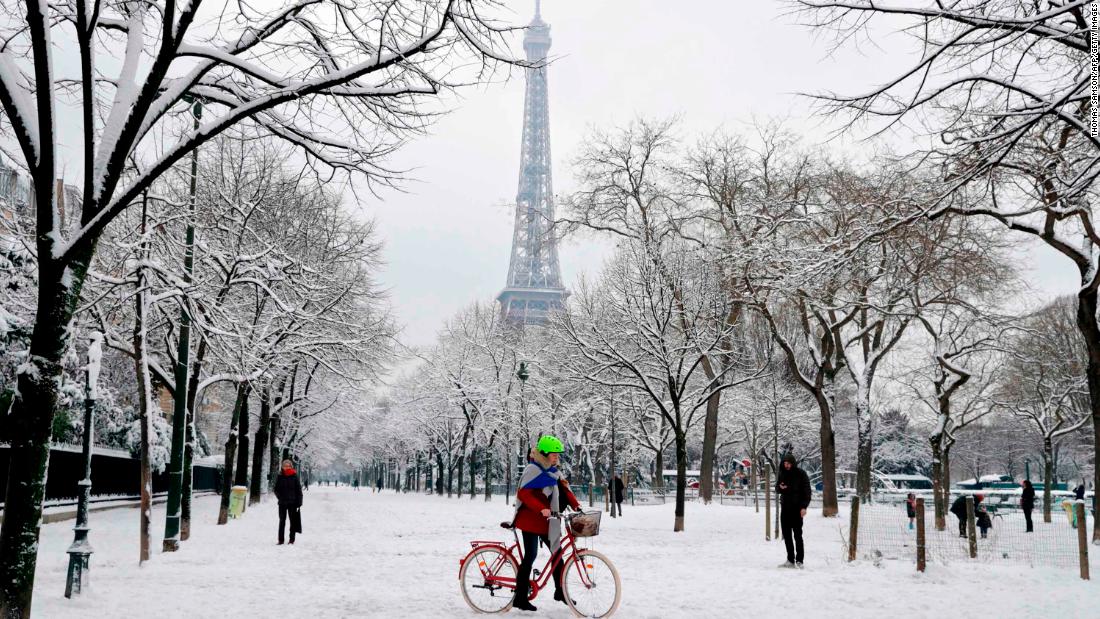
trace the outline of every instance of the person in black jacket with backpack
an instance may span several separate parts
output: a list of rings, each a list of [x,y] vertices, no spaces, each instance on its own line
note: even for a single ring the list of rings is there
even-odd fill
[[[804,546],[802,533],[803,521],[811,500],[811,486],[807,474],[798,466],[793,454],[789,453],[783,457],[776,485],[776,491],[781,498],[781,506],[780,523],[788,560],[779,567],[790,568],[803,568]]]
[[[282,469],[275,482],[274,491],[278,501],[279,517],[278,545],[282,545],[284,541],[284,534],[285,526],[288,515],[290,520],[290,532],[289,543],[294,545],[296,533],[301,533],[300,509],[303,499],[302,485],[290,459],[282,461]]]

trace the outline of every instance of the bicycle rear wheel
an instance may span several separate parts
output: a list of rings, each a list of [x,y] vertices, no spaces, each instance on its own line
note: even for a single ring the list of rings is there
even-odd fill
[[[579,550],[569,561],[564,568],[563,579],[563,589],[568,604],[577,616],[595,618],[609,617],[617,610],[621,596],[621,581],[617,570],[608,558],[595,550]]]
[[[513,583],[518,571],[514,559],[496,546],[484,546],[472,550],[464,560],[459,576],[460,585],[464,599],[471,608],[481,613],[499,613],[510,609],[515,589],[493,580],[498,577],[509,578]]]

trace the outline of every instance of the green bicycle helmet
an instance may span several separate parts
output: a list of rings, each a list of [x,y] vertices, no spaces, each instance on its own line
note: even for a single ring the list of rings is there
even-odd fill
[[[554,436],[550,435],[545,435],[538,440],[537,449],[544,454],[557,453],[564,453],[564,446],[561,440]]]

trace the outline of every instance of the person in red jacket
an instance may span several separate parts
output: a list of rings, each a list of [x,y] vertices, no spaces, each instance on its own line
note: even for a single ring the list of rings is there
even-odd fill
[[[559,548],[561,535],[559,519],[550,520],[552,513],[559,511],[563,501],[575,510],[580,511],[580,504],[569,488],[568,483],[557,469],[564,446],[557,437],[547,435],[540,438],[535,449],[529,455],[529,462],[522,475],[518,485],[514,526],[522,532],[523,558],[517,575],[513,608],[530,611],[538,610],[528,599],[530,576],[537,555],[540,539],[554,554]],[[554,599],[566,603],[561,587],[562,564],[558,563],[553,572],[555,590]]]

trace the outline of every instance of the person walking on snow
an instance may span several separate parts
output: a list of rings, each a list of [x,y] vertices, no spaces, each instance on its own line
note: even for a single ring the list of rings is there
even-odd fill
[[[783,458],[776,485],[776,491],[781,499],[781,509],[780,522],[788,560],[779,567],[802,569],[804,558],[804,546],[802,532],[804,519],[811,500],[811,488],[807,473],[798,467],[794,455],[788,452]]]
[[[908,493],[906,501],[906,509],[908,520],[908,530],[914,530],[914,523],[916,515],[916,498],[914,493]]]
[[[274,487],[274,492],[278,500],[279,520],[278,545],[284,544],[284,532],[288,514],[290,521],[290,534],[289,543],[294,545],[296,533],[301,532],[300,509],[303,499],[302,487],[298,475],[293,467],[293,463],[289,459],[282,462],[282,469],[276,479]]]
[[[1024,514],[1026,525],[1026,532],[1033,532],[1032,512],[1034,507],[1035,499],[1035,490],[1030,480],[1024,480],[1022,483],[1023,488],[1021,500],[1020,504]]]
[[[528,599],[531,572],[538,552],[539,541],[546,544],[552,554],[558,551],[561,537],[560,519],[549,520],[552,514],[551,506],[560,506],[562,499],[575,510],[580,511],[580,505],[557,467],[565,447],[557,437],[547,435],[540,438],[535,449],[530,452],[528,464],[520,477],[516,498],[516,512],[512,524],[522,532],[523,558],[517,574],[513,608],[529,611],[538,610]],[[565,603],[561,582],[563,565],[559,562],[552,573],[555,586],[554,600]]]
[[[622,504],[624,497],[624,484],[619,474],[615,473],[613,480],[613,501],[615,505],[612,509],[611,514],[614,518],[616,515],[615,506],[617,506],[618,516],[621,516],[622,512]]]

